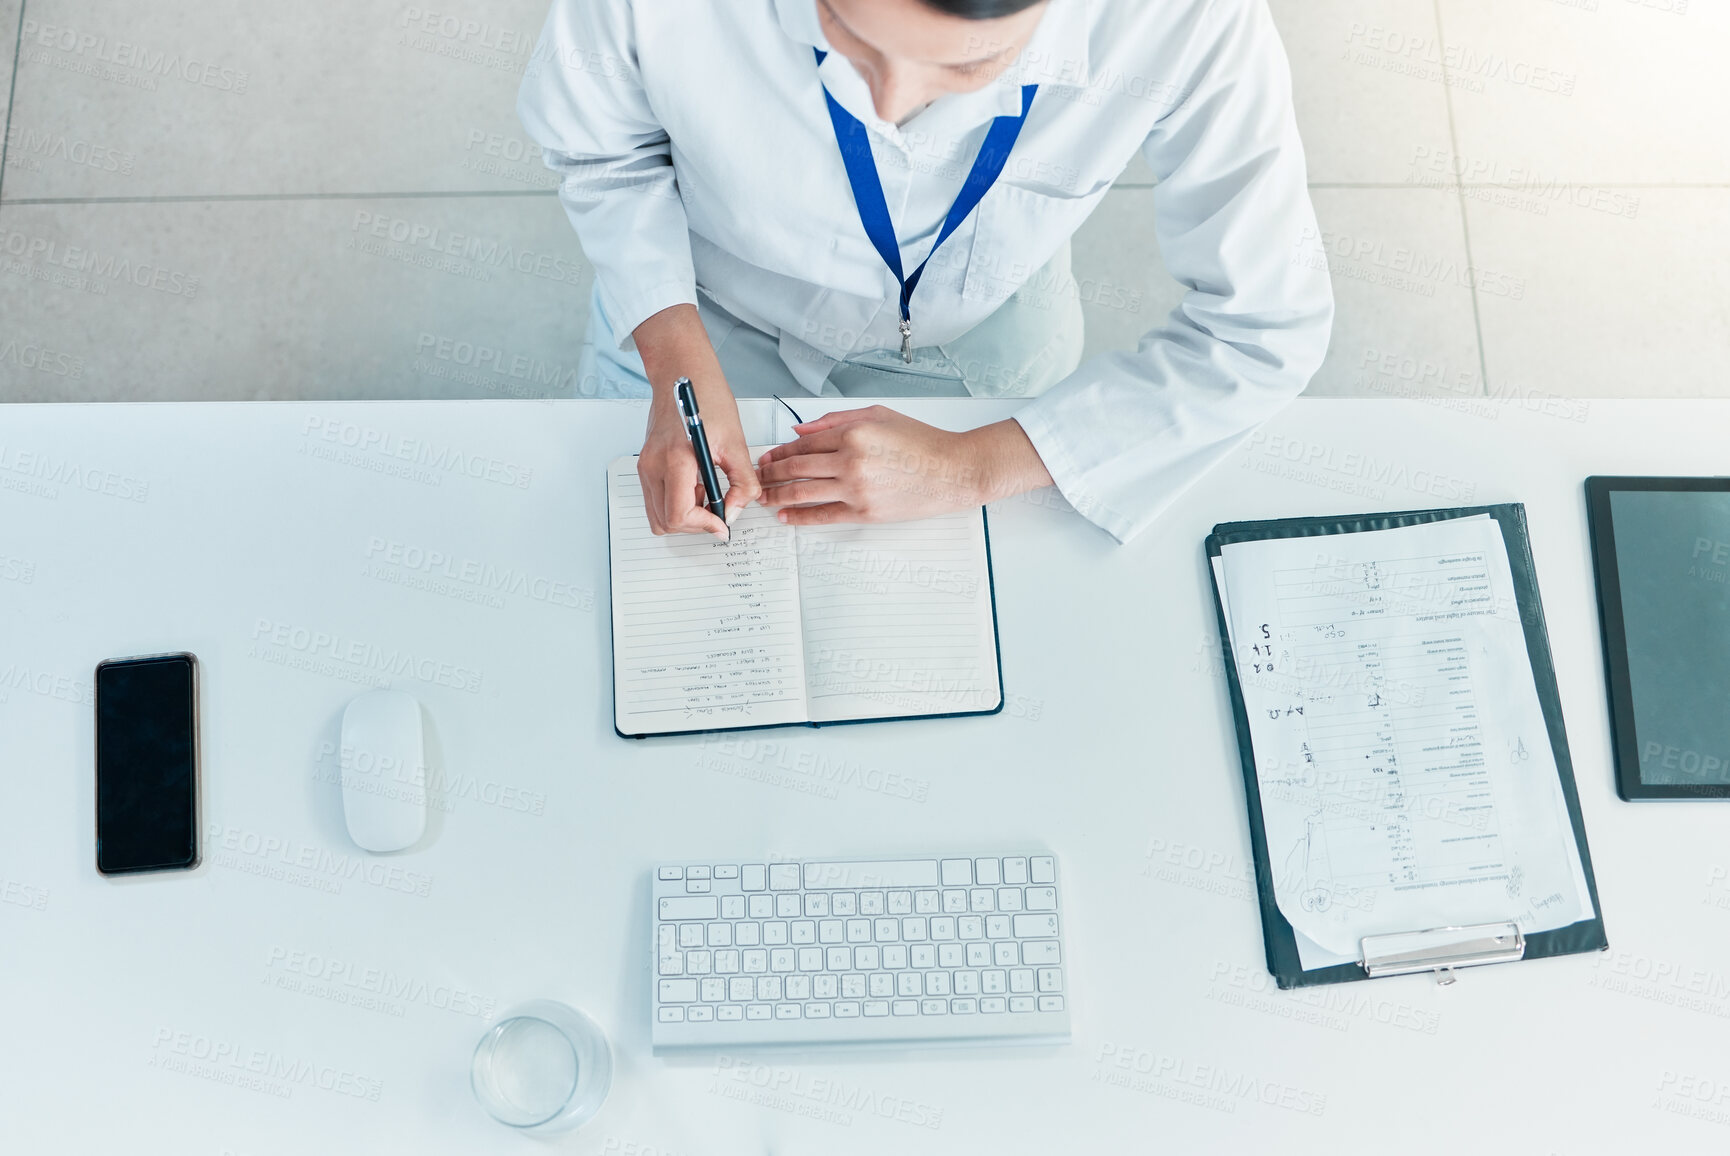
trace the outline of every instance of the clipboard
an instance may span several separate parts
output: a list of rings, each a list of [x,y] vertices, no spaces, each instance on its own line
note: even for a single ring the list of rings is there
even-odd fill
[[[1523,503],[1337,517],[1318,517],[1218,524],[1205,542],[1215,607],[1241,762],[1268,970],[1281,990],[1433,971],[1443,983],[1451,983],[1458,968],[1608,949],[1608,944],[1567,742],[1559,692],[1541,604]],[[1329,535],[1398,528],[1486,514],[1497,522],[1505,543],[1529,660],[1594,916],[1555,930],[1525,934],[1512,922],[1459,927],[1415,928],[1406,932],[1365,937],[1359,962],[1303,970],[1293,928],[1278,907],[1248,717],[1214,562],[1227,544],[1251,541]]]

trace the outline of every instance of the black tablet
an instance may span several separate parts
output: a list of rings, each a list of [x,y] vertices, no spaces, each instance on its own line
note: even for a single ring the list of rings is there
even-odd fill
[[[1586,483],[1619,793],[1624,800],[1730,798],[1730,478],[1592,477]]]

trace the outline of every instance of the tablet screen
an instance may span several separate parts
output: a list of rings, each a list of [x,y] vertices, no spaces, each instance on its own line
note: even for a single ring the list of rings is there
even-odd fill
[[[1609,497],[1626,653],[1626,672],[1641,785],[1660,787],[1723,787],[1730,784],[1730,492],[1719,490],[1612,489]]]

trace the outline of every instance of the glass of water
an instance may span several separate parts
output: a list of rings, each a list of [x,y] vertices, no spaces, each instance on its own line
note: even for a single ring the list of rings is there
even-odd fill
[[[588,1016],[564,1004],[539,999],[508,1010],[481,1039],[472,1057],[471,1080],[475,1095],[487,1112],[501,1123],[526,1132],[546,1133],[572,1129],[586,1122],[599,1111],[609,1091],[612,1072],[610,1048],[603,1032]]]

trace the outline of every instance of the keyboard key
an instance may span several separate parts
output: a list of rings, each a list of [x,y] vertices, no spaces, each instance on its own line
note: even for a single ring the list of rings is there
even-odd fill
[[[777,1001],[783,999],[783,978],[775,974],[758,977],[756,999],[764,1001]]]
[[[1022,963],[1031,966],[1052,965],[1060,962],[1060,952],[1058,940],[1037,940],[1024,942],[1022,946]]]
[[[751,919],[758,920],[770,918],[774,916],[774,897],[767,895],[750,895],[748,899],[748,914]]]
[[[721,903],[721,918],[727,920],[740,920],[746,917],[746,897],[737,895],[722,896]]]
[[[945,971],[932,971],[924,973],[925,985],[925,994],[935,996],[946,996],[951,994],[951,981],[950,974]],[[919,973],[908,973],[914,975]]]
[[[1000,881],[999,863],[996,858],[975,859],[974,868],[975,883],[981,886],[995,887]]]
[[[664,921],[681,920],[714,920],[718,914],[718,902],[713,896],[705,897],[685,896],[661,898],[658,904],[659,918]]]
[[[966,949],[966,962],[969,967],[981,967],[988,966],[992,961],[992,945],[982,942],[972,942],[965,945]]]
[[[711,870],[709,866],[694,866],[687,869],[685,873],[687,880],[707,880],[711,878]]]
[[[804,896],[804,914],[809,917],[827,916],[829,912],[829,896],[825,893],[809,893]]]
[[[907,860],[903,861],[870,861],[811,863],[805,864],[805,888],[810,889],[849,885],[856,886],[866,885],[887,888],[911,888],[937,886],[938,866],[935,860]]]
[[[1056,914],[1047,913],[1023,914],[1012,916],[1014,936],[1020,939],[1045,938],[1055,938],[1058,934],[1058,918]]]
[[[920,944],[912,947],[910,953],[911,966],[916,969],[929,969],[936,966],[936,950],[934,946],[929,944]]]
[[[866,1017],[879,1017],[889,1015],[889,1002],[879,1000],[864,1001],[863,1012]]]
[[[675,881],[683,878],[683,868],[676,866],[663,866],[658,869],[658,879],[665,881]]]
[[[848,970],[853,965],[853,950],[845,946],[827,948],[826,961],[828,970],[839,972]]]
[[[728,981],[728,999],[735,1001],[749,1001],[754,998],[755,986],[755,981],[747,976],[739,976]]]
[[[856,1001],[842,1001],[834,1004],[834,1018],[858,1018],[860,1014],[860,1004]]]
[[[988,995],[1000,995],[1005,993],[1007,989],[1007,973],[1001,969],[990,969],[980,972],[981,988],[982,992]]]
[[[768,1020],[772,1018],[771,1008],[765,1004],[752,1004],[746,1007],[746,1019],[751,1020]]]
[[[874,920],[874,939],[880,943],[895,942],[899,940],[899,920],[891,917],[885,917]]]
[[[788,940],[788,927],[786,923],[781,921],[769,921],[762,924],[762,943],[770,946],[786,944]]]
[[[965,957],[963,945],[956,943],[944,943],[939,946],[938,962],[940,966],[951,969],[963,966]]]
[[[1056,911],[1056,890],[1052,887],[1027,887],[1025,891],[1025,905],[1027,911]]]
[[[969,891],[969,909],[974,912],[989,912],[995,910],[995,890],[988,888],[977,888]]]
[[[942,906],[945,913],[952,914],[959,914],[967,911],[967,891],[958,889],[942,891]]]
[[[843,922],[838,919],[824,919],[817,922],[818,942],[825,944],[833,944],[842,942],[844,937]]]
[[[860,892],[859,899],[859,910],[861,915],[878,916],[884,914],[885,904],[884,892],[879,891]]]
[[[908,916],[901,919],[901,934],[904,941],[922,941],[926,939],[928,926],[926,918],[917,916]]]
[[[894,1001],[892,1005],[892,1011],[895,1016],[909,1016],[916,1015],[918,1011],[918,1002],[911,999]]]
[[[658,954],[657,973],[662,976],[677,976],[683,974],[683,953],[676,948],[662,949]]]
[[[997,940],[1010,938],[1011,933],[1011,923],[1009,917],[1005,915],[993,915],[985,917],[986,939]]]
[[[983,917],[976,915],[959,916],[957,924],[959,938],[963,940],[975,940],[983,938]]]
[[[1034,974],[1032,969],[1024,968],[1020,968],[1009,971],[1010,991],[1016,993],[1031,993],[1034,989]]]
[[[804,1008],[804,1016],[808,1019],[819,1019],[830,1018],[830,1005],[825,1002],[807,1003]]]
[[[912,914],[912,895],[909,890],[890,891],[887,895],[887,910],[889,914],[898,916]]]
[[[847,919],[845,926],[845,933],[846,941],[850,943],[866,943],[871,941],[871,922],[867,919]]]
[[[748,864],[741,867],[740,882],[741,890],[748,892],[764,891],[766,885],[765,870],[764,866],[760,864]]]
[[[1038,969],[1036,973],[1038,990],[1043,993],[1053,993],[1062,991],[1061,969],[1052,967]]]
[[[944,999],[927,999],[922,1001],[920,1006],[921,1014],[928,1015],[943,1015],[948,1013],[948,1002]]]
[[[961,970],[955,972],[953,976],[953,988],[954,994],[964,996],[978,995],[980,988],[980,973],[972,970]]]
[[[754,948],[743,951],[742,955],[743,971],[748,974],[760,973],[767,970],[767,951],[761,948]]]
[[[886,970],[897,971],[906,969],[908,965],[908,947],[904,945],[887,945],[882,948],[882,965]]]
[[[712,1021],[714,1017],[714,1008],[700,1005],[689,1007],[688,1012],[688,1021],[693,1022],[705,1022]]]
[[[868,994],[874,997],[884,997],[894,994],[895,978],[886,972],[875,972],[868,976]]]
[[[774,1012],[776,1020],[792,1020],[801,1018],[801,1008],[799,1004],[793,1003],[783,1003],[775,1005]]]
[[[737,1022],[743,1018],[743,1008],[738,1005],[728,1004],[716,1009],[716,1021]]]
[[[717,865],[714,869],[714,878],[718,880],[726,880],[737,879],[739,875],[739,867],[736,865]]]
[[[797,918],[801,914],[802,906],[798,894],[783,893],[775,896],[776,907],[775,912],[776,916],[783,919]]]
[[[1035,1000],[1033,996],[1010,996],[1009,1001],[1009,1011],[1014,1012],[1031,1012],[1035,1010]]]
[[[929,919],[930,938],[935,941],[941,941],[955,938],[956,932],[956,922],[954,917],[948,916],[937,916]]]
[[[896,974],[896,994],[903,996],[916,996],[922,994],[923,987],[919,973],[907,971]]]
[[[692,979],[663,979],[658,982],[658,999],[661,1004],[697,1002],[699,995],[698,981]]]
[[[811,988],[810,977],[805,975],[790,975],[785,978],[784,988],[785,998],[789,1000],[802,1001],[809,1000],[811,996]]]
[[[794,969],[795,959],[795,952],[793,948],[787,947],[770,948],[770,970],[777,972],[786,972]]]
[[[708,975],[712,969],[712,952],[708,950],[693,950],[686,953],[685,968],[688,975]]]
[[[971,998],[957,998],[950,1001],[950,1010],[952,1014],[974,1014],[977,1009],[976,999]],[[707,1012],[707,1008],[696,1009]]]
[[[679,941],[681,947],[702,947],[705,938],[704,925],[699,923],[685,923],[679,925]]]
[[[761,928],[759,924],[752,922],[741,922],[733,925],[733,932],[735,945],[741,947],[753,947],[761,944]]]
[[[841,993],[844,998],[856,1000],[865,996],[866,992],[865,976],[857,974],[848,974],[841,977]]]
[[[720,949],[715,952],[714,970],[718,974],[724,975],[735,974],[741,970],[740,952],[736,949]]]
[[[1028,863],[1026,857],[1011,857],[1003,860],[1003,884],[1022,885],[1028,883]]]
[[[881,965],[881,949],[872,944],[868,946],[861,946],[854,949],[854,967],[861,971],[876,971]]]
[[[937,890],[920,890],[914,894],[914,909],[917,914],[928,915],[937,913],[940,909],[940,900]]]
[[[836,997],[838,989],[838,977],[832,974],[824,974],[812,977],[812,994],[814,998],[821,1000],[831,1000]]]
[[[710,1003],[720,1003],[726,998],[727,980],[718,978],[707,978],[700,981],[700,997],[703,1002]]]
[[[941,862],[941,879],[943,887],[969,887],[973,884],[972,861],[967,859],[948,859]]]
[[[658,1009],[659,1022],[665,1023],[680,1022],[685,1021],[685,1008],[678,1006],[663,1006]]]
[[[1063,1010],[1063,997],[1055,995],[1039,996],[1038,1005],[1039,1010],[1043,1012],[1055,1012]]]
[[[816,926],[813,920],[799,920],[790,924],[791,942],[796,945],[806,945],[816,942]]]
[[[993,962],[1000,967],[1011,967],[1020,962],[1018,945],[1012,941],[1007,942],[999,942],[993,945]]]
[[[988,997],[979,999],[979,1011],[984,1014],[996,1014],[1004,1012],[1006,1007],[1006,1000],[1001,997]]]
[[[1004,887],[997,890],[997,907],[999,911],[1008,912],[1019,911],[1023,909],[1023,899],[1021,887]]]
[[[831,895],[831,913],[836,916],[851,916],[857,913],[857,896],[851,892],[838,892]]]
[[[1044,856],[1030,858],[1030,881],[1035,884],[1050,884],[1055,882],[1055,866],[1053,857]]]
[[[800,867],[796,864],[778,863],[769,865],[769,890],[774,891],[797,891],[800,886]]]
[[[802,947],[798,949],[798,969],[802,972],[815,972],[822,971],[824,967],[824,953],[822,948],[816,947]]]
[[[711,947],[732,947],[732,925],[725,922],[716,922],[707,925],[707,945]]]

